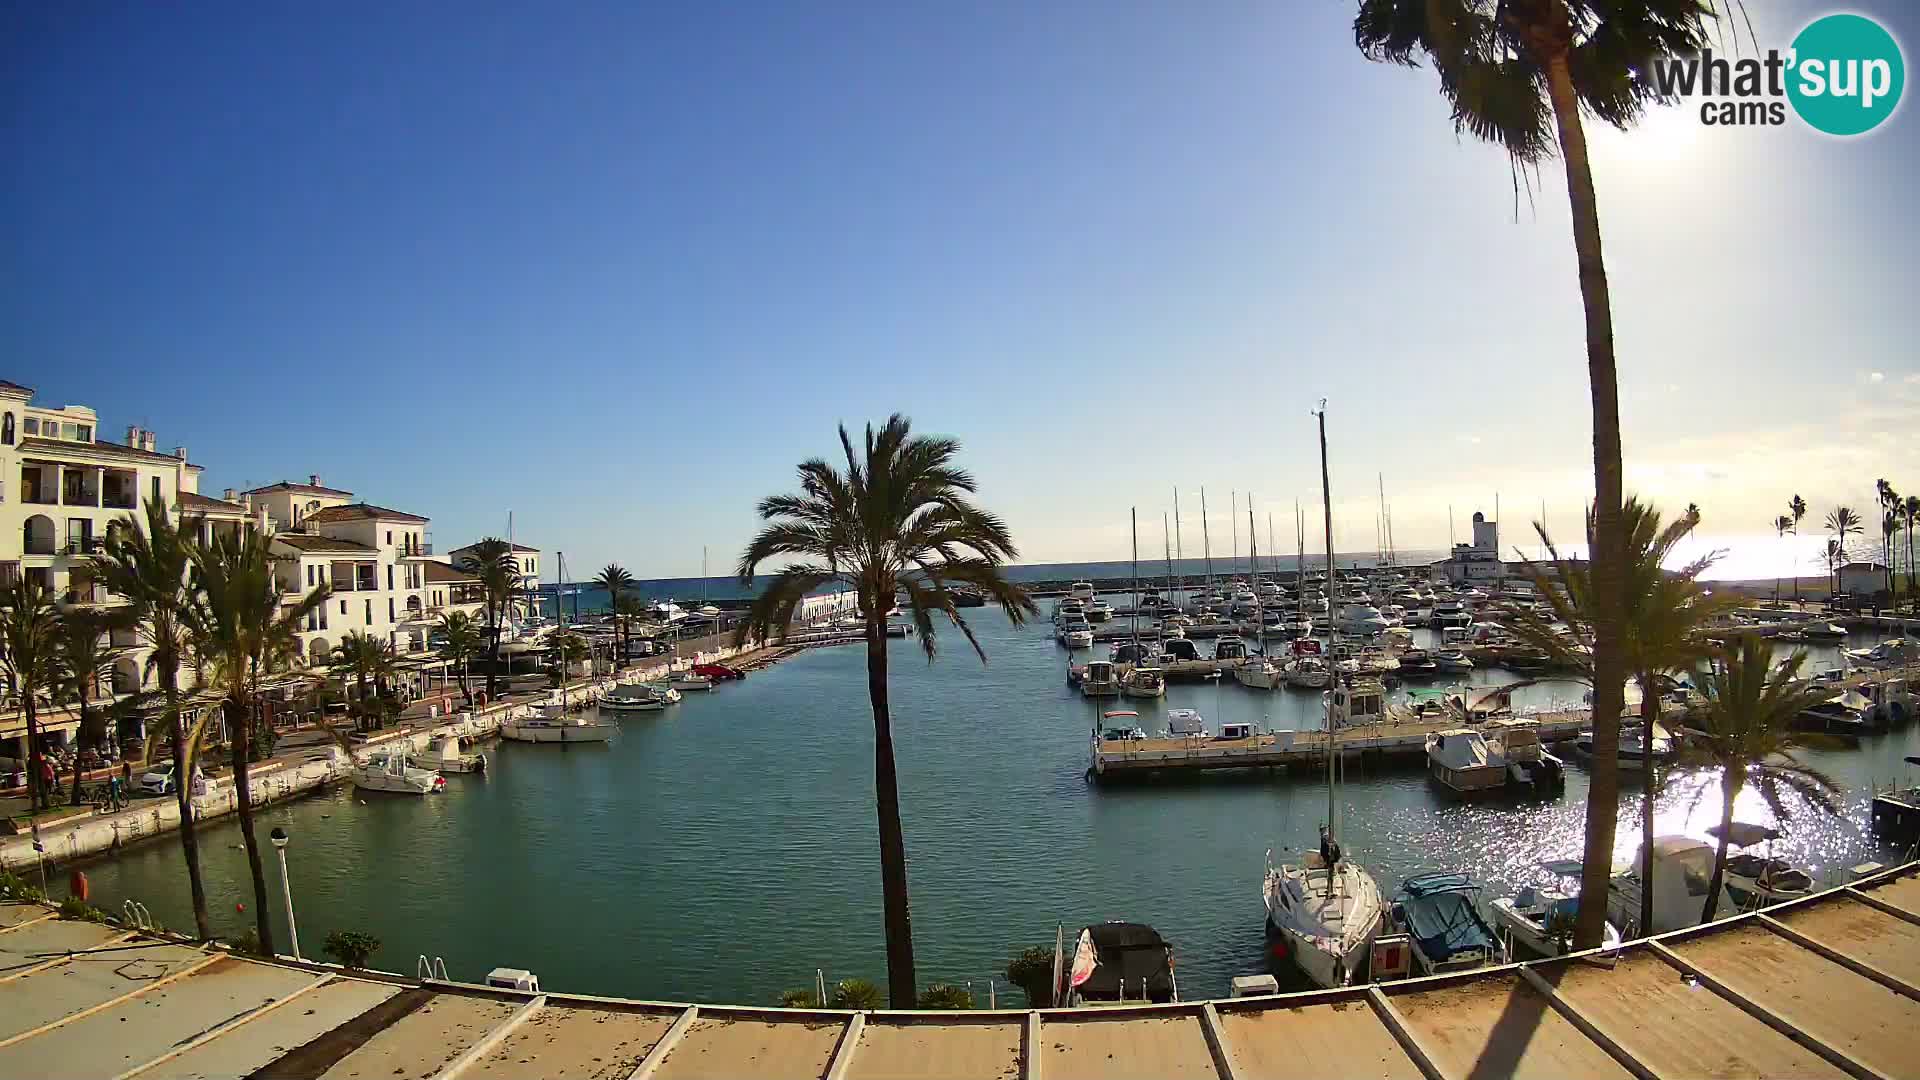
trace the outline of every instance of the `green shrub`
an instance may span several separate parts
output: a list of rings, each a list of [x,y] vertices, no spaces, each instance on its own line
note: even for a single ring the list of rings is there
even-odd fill
[[[1037,945],[1023,951],[1010,961],[1005,970],[1008,980],[1021,989],[1026,996],[1030,1008],[1052,1008],[1053,949]]]
[[[964,987],[946,983],[931,983],[918,994],[917,1007],[922,1009],[945,1010],[965,1010],[974,1008],[973,996],[969,990]]]
[[[10,872],[0,873],[0,895],[15,900],[30,902],[43,902],[46,898],[45,893],[37,886]]]
[[[884,995],[877,985],[866,979],[854,978],[838,981],[832,989],[829,1003],[833,1008],[855,1010],[871,1010],[883,1008],[885,1004]]]
[[[258,937],[257,928],[250,927],[237,937],[228,939],[227,943],[234,952],[242,954],[258,956],[266,956],[265,951]]]
[[[108,915],[103,911],[94,907],[77,897],[70,896],[61,903],[59,910],[62,917],[72,919],[103,923],[107,921]]]
[[[782,992],[779,1001],[780,1006],[785,1008],[808,1009],[820,1008],[820,1003],[816,994],[812,989],[791,989]]]
[[[333,957],[343,966],[349,968],[364,968],[367,961],[381,948],[381,941],[376,937],[360,931],[332,931],[323,943],[322,952]]]

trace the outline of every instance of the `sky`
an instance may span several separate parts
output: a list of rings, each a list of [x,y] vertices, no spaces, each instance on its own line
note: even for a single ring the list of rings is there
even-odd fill
[[[565,556],[574,577],[616,561],[645,578],[731,571],[763,495],[792,489],[795,463],[836,449],[835,429],[907,412],[919,430],[959,437],[983,503],[1010,521],[1024,563],[1125,557],[1131,506],[1153,541],[1178,489],[1187,550],[1197,549],[1199,489],[1223,533],[1230,492],[1252,492],[1259,522],[1320,498],[1313,402],[1327,398],[1337,548],[1372,551],[1382,482],[1401,549],[1439,547],[1499,497],[1510,543],[1540,514],[1559,536],[1576,532],[1593,484],[1584,335],[1563,175],[1552,161],[1517,195],[1505,155],[1455,132],[1432,71],[1371,64],[1353,47],[1351,2],[642,4],[420,3],[392,5],[5,3],[0,41],[0,377],[36,387],[39,404],[89,404],[109,436],[136,422],[189,449],[209,493],[317,475],[371,502],[430,516],[442,550],[499,532]],[[1709,543],[1750,545],[1797,491],[1821,518],[1837,503],[1871,508],[1875,478],[1920,492],[1920,308],[1913,259],[1920,121],[1910,103],[1871,136],[1840,142],[1804,127],[1708,129],[1685,107],[1658,110],[1629,133],[1588,123],[1614,311],[1628,486],[1672,511],[1698,502]],[[1825,4],[1748,2],[1760,46],[1781,45]],[[1920,7],[1862,0],[1850,8],[1880,18],[1917,55]]]

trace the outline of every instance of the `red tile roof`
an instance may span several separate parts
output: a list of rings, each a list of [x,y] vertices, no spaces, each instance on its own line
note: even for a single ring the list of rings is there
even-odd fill
[[[353,492],[308,484],[299,484],[288,482],[280,482],[275,484],[249,490],[244,494],[259,494],[283,491],[304,494],[313,494],[343,497],[351,497]]]
[[[355,541],[301,533],[280,533],[272,537],[273,541],[301,551],[318,553],[331,552],[376,553],[377,549]]]
[[[429,522],[428,518],[361,502],[340,506],[324,508],[306,516],[303,520],[310,523],[324,523],[361,520],[381,520],[390,521]]]
[[[87,443],[33,436],[27,436],[20,439],[19,448],[22,452],[37,450],[82,454],[95,453],[107,456],[173,463],[183,463],[176,455],[148,451],[118,443],[102,441]],[[201,470],[202,466],[187,464],[190,469]]]
[[[476,577],[446,563],[428,560],[425,564],[425,580],[431,583],[468,583],[479,581]]]
[[[204,513],[221,513],[245,516],[250,513],[245,506],[191,492],[180,492],[178,501],[182,508]]]

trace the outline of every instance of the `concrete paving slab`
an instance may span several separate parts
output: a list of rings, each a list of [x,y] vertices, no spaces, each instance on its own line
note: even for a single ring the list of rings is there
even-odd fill
[[[319,977],[307,972],[221,957],[192,974],[147,991],[127,1001],[0,1050],[0,1076],[39,1077],[109,1077],[155,1059],[173,1047],[315,981]]]
[[[689,1026],[683,1038],[668,1054],[655,1074],[658,1080],[725,1080],[752,1075],[775,1075],[796,1079],[823,1076],[844,1025],[840,1023],[787,1022],[771,1023],[757,1020],[702,1016]]]
[[[126,945],[77,956],[62,964],[0,985],[0,1039],[11,1037],[133,991],[205,960],[208,954],[184,945],[130,942]]]
[[[1229,1007],[1218,1010],[1222,1029],[1232,1050],[1236,1073],[1241,1079],[1332,1076],[1380,1078],[1384,1080],[1420,1080],[1421,1072],[1365,1000],[1294,1008],[1269,1007],[1236,1012]]]
[[[1805,905],[1774,915],[1781,923],[1854,960],[1859,961],[1915,986],[1920,986],[1920,927],[1856,901],[1838,899],[1819,905]]]
[[[1450,1076],[1509,1077],[1519,1080],[1556,1080],[1576,1076],[1625,1078],[1632,1075],[1556,1011],[1546,999],[1510,974],[1499,974],[1461,984],[1405,990],[1391,995],[1391,1000],[1442,1073]]]
[[[398,993],[399,986],[348,979],[337,979],[307,992],[254,1021],[237,1026],[206,1043],[140,1074],[139,1080],[217,1080],[245,1076],[273,1062],[295,1048],[347,1022]]]
[[[863,1027],[848,1072],[849,1080],[1012,1080],[1020,1076],[1021,1051],[1024,1023],[1019,1020],[985,1022],[943,1021],[937,1024],[890,1022],[869,1017]]]
[[[26,926],[0,936],[0,978],[23,966],[38,963],[64,952],[93,948],[122,935],[125,931],[100,924],[77,920],[57,919]]]
[[[1074,1080],[1097,1077],[1106,1080],[1175,1080],[1179,1078],[1213,1078],[1218,1077],[1199,1018],[1193,1015],[1137,1016],[1102,1019],[1057,1020],[1048,1015],[1041,1023],[1039,1061],[1046,1080]]]
[[[1920,875],[1906,874],[1865,888],[1861,890],[1881,901],[1900,908],[1915,916],[1920,918]]]
[[[487,998],[438,993],[426,1004],[390,1025],[322,1074],[330,1080],[420,1080],[431,1077],[517,1011],[522,1003]]]
[[[7,902],[0,902],[0,930],[34,919],[40,918],[50,913],[48,909],[38,904],[31,904]]]
[[[645,1012],[602,1008],[548,1005],[514,1030],[498,1047],[461,1074],[461,1080],[506,1080],[535,1076],[552,1080],[626,1080],[678,1016],[680,1011]]]

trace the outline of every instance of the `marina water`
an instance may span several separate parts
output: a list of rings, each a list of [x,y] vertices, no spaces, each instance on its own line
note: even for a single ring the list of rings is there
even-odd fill
[[[550,990],[661,999],[773,1003],[782,989],[859,975],[885,983],[864,649],[816,649],[660,713],[626,717],[613,745],[575,748],[493,743],[485,776],[451,776],[441,797],[375,797],[344,788],[261,811],[258,829],[287,829],[296,914],[309,957],[331,930],[365,930],[384,942],[374,966],[413,973],[416,955],[443,956],[454,979],[477,980],[496,965],[530,968]],[[1183,996],[1223,996],[1231,976],[1269,969],[1260,892],[1264,852],[1279,860],[1312,845],[1326,806],[1316,776],[1217,775],[1179,783],[1097,788],[1085,778],[1095,708],[1064,684],[1067,656],[1044,621],[1017,629],[995,610],[967,611],[990,659],[984,667],[950,627],[931,666],[912,639],[890,643],[894,717],[920,981],[971,982],[984,1007],[987,978],[997,979],[1003,1005],[1020,1002],[1000,972],[1017,950],[1052,943],[1055,927],[1122,918],[1152,923],[1175,945]],[[1416,767],[1352,768],[1341,791],[1342,839],[1388,889],[1420,869],[1466,870],[1496,894],[1541,879],[1540,860],[1580,856],[1587,773],[1573,765],[1563,797],[1462,806],[1442,796]],[[1920,726],[1813,757],[1849,787],[1841,819],[1806,811],[1793,816],[1777,849],[1821,875],[1889,854],[1865,834],[1868,783],[1896,777],[1920,730]],[[1099,708],[1138,708],[1143,726],[1158,732],[1166,707],[1197,707],[1211,724],[1248,719],[1270,730],[1320,726],[1318,694],[1252,691],[1230,682],[1171,686],[1164,701],[1108,701]],[[160,838],[86,867],[103,907],[136,897],[172,928],[192,926],[178,841]],[[225,819],[202,828],[202,856],[217,932],[235,936],[251,924],[251,893],[236,825]],[[1704,834],[1719,812],[1713,776],[1678,777],[1659,802],[1659,831]],[[1639,793],[1623,777],[1618,856],[1637,849]],[[1581,687],[1564,681],[1524,689],[1517,702],[1578,701]],[[1772,820],[1750,794],[1738,807],[1741,820]],[[1475,672],[1474,683],[1506,682],[1505,672]]]

